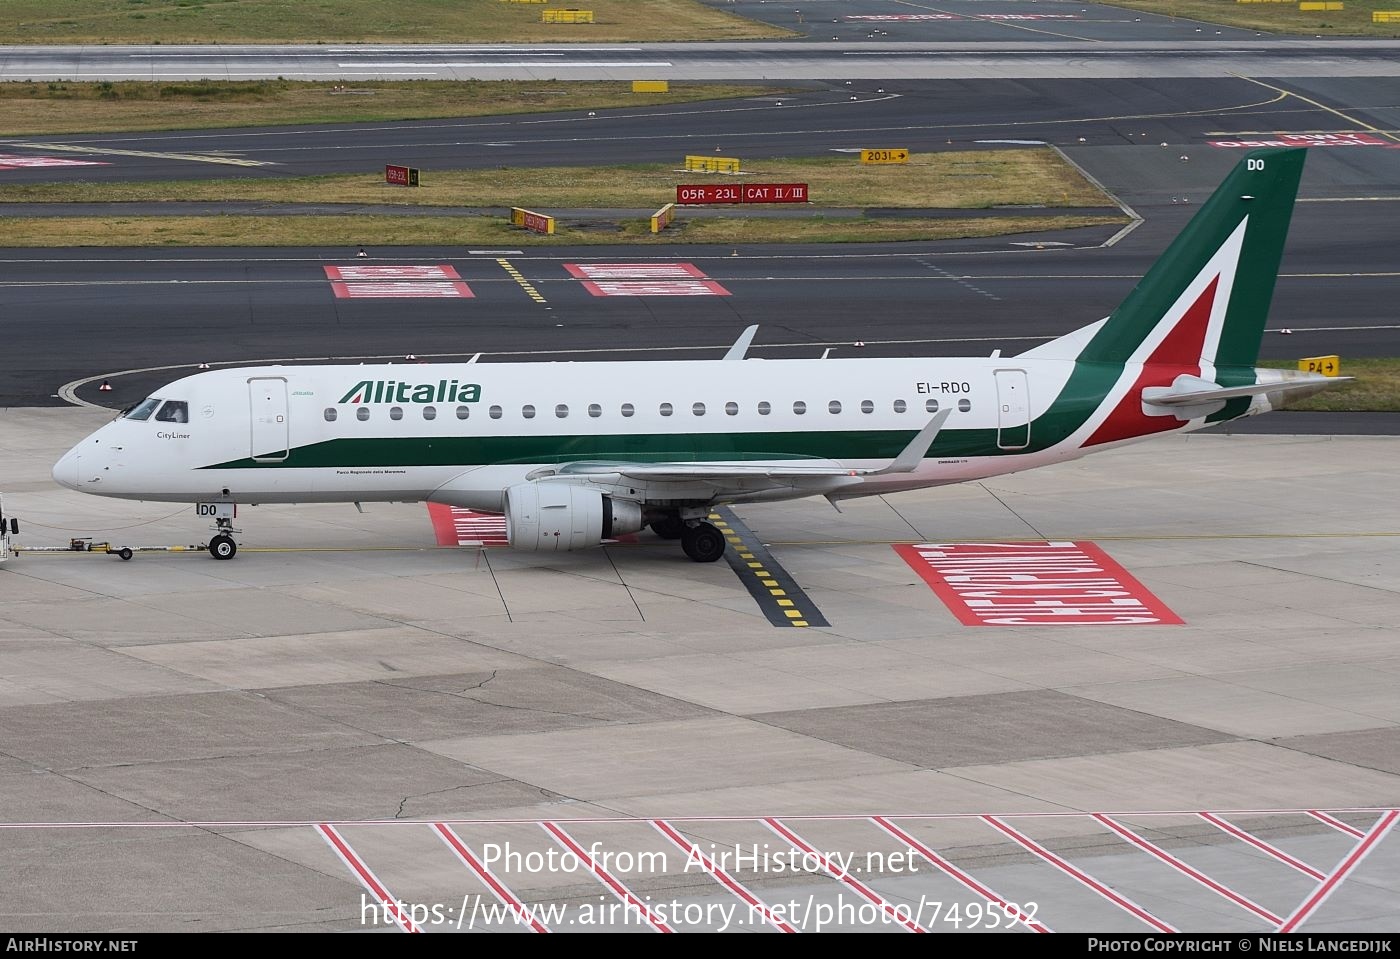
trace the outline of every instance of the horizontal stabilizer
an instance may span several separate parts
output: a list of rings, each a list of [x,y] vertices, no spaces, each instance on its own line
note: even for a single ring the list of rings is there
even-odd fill
[[[1302,376],[1280,381],[1259,383],[1234,387],[1224,387],[1207,380],[1184,374],[1176,379],[1171,387],[1144,387],[1142,399],[1144,403],[1165,407],[1196,406],[1269,393],[1282,393],[1305,390],[1313,391],[1353,379],[1352,377],[1328,377],[1316,374]]]

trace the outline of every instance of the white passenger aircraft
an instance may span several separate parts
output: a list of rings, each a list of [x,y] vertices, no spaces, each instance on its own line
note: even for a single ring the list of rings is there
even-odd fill
[[[1186,431],[1275,408],[1286,398],[1313,393],[1338,381],[1315,374],[1254,368],[1305,155],[1299,148],[1255,151],[1240,163],[1123,303],[1107,318],[1013,357],[877,359],[744,360],[755,327],[750,327],[722,360],[667,362],[268,366],[203,372],[172,382],[75,446],[53,468],[56,482],[82,492],[130,499],[193,503],[216,523],[208,549],[217,560],[235,556],[234,504],[425,501],[505,514],[510,545],[525,550],[575,550],[648,526],[701,563],[720,559],[727,541],[705,518],[715,505],[826,496],[831,501],[974,480],[1060,462],[1159,434]]]

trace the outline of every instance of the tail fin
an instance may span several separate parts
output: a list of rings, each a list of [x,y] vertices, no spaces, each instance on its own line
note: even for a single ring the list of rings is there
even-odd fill
[[[1076,358],[1080,361],[1115,364],[1140,363],[1177,367],[1210,378],[1215,368],[1252,367],[1256,361],[1305,158],[1305,148],[1255,150],[1245,156],[1123,302],[1106,320],[1030,351],[1031,356]]]

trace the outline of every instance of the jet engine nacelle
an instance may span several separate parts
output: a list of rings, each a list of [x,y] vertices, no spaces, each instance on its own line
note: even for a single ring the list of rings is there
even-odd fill
[[[505,509],[507,538],[512,547],[524,550],[566,551],[599,546],[603,540],[640,530],[644,524],[641,505],[633,501],[617,499],[592,488],[557,482],[528,482],[506,488]]]

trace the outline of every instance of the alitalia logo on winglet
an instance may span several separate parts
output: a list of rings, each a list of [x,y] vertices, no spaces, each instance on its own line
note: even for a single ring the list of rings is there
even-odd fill
[[[443,402],[474,403],[480,401],[481,385],[472,383],[460,383],[456,380],[440,380],[435,383],[418,384],[391,380],[365,380],[356,384],[343,395],[339,402],[343,404],[359,404],[388,402],[399,403],[424,403]]]

